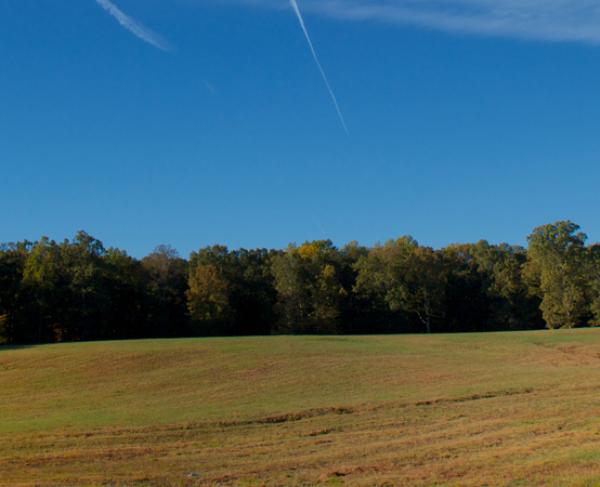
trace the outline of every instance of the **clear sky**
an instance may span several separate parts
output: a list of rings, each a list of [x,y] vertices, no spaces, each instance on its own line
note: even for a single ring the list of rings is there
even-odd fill
[[[600,240],[600,26],[596,2],[560,0],[297,0],[348,127],[346,135],[288,0],[112,0],[127,18],[94,0],[1,0],[0,5],[0,241],[69,237],[82,228],[106,243],[142,257],[160,243],[170,243],[184,255],[201,246],[219,242],[232,247],[283,247],[288,243],[328,237],[340,245],[356,239],[365,245],[410,233],[422,244],[436,246],[481,239],[522,243],[533,226],[561,219],[573,219],[595,240]]]

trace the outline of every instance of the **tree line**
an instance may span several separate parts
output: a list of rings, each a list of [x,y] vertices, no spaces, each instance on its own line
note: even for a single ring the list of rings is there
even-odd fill
[[[458,332],[572,327],[600,324],[600,245],[586,245],[587,237],[574,222],[562,221],[535,228],[529,236],[527,248],[508,244],[494,245],[484,241],[435,249],[423,246],[409,236],[368,247],[353,242],[338,249],[327,239],[291,245],[283,250],[253,249],[230,250],[220,244],[199,249],[184,260],[170,246],[161,246],[140,260],[117,248],[105,248],[101,241],[82,231],[71,240],[57,242],[44,237],[35,242],[25,241],[0,245],[0,343],[13,344],[155,337],[284,334],[350,334],[424,332]]]

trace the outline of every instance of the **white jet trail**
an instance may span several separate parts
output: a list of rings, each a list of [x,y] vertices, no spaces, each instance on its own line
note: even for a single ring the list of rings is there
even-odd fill
[[[292,7],[297,17],[306,39],[310,50],[323,79],[336,110],[343,128],[347,135],[350,135],[343,115],[334,92],[330,84],[324,69],[321,64],[307,29],[302,15],[296,0],[289,0]]]
[[[120,25],[142,40],[161,50],[168,52],[170,49],[167,43],[158,35],[128,16],[109,0],[96,0],[96,2],[118,21]]]

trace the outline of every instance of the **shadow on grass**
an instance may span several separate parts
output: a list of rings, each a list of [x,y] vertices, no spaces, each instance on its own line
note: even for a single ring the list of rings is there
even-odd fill
[[[34,348],[39,346],[42,344],[34,344],[12,345],[4,345],[0,344],[0,353],[4,352],[5,351],[12,351],[17,350]]]

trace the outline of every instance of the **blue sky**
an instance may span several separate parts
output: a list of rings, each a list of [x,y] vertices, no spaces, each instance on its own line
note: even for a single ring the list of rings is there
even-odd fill
[[[340,245],[353,239],[368,244],[407,234],[432,247],[481,239],[522,243],[533,226],[566,218],[577,221],[593,240],[600,240],[598,181],[600,174],[600,12],[594,2],[559,0],[297,0],[347,124],[350,136],[344,132],[294,13],[286,0],[113,0],[136,26],[123,25],[95,0],[6,0],[0,3],[0,97],[1,241],[70,237],[80,228],[139,257],[160,243],[170,243],[184,255],[201,246],[219,242],[234,247],[284,247],[287,243],[327,237]]]

